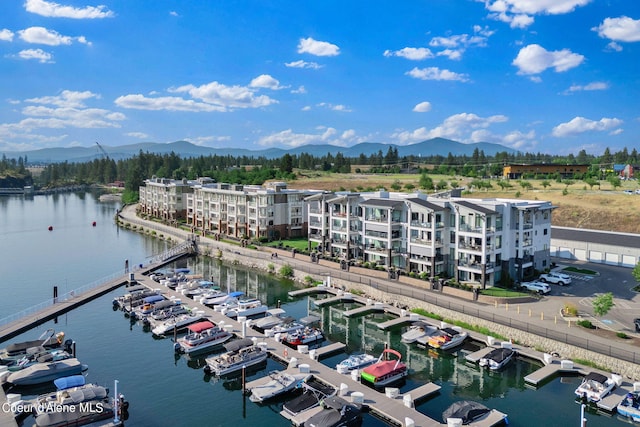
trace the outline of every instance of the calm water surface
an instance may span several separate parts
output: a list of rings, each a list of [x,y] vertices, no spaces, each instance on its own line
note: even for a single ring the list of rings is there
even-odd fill
[[[279,415],[281,400],[261,407],[242,397],[238,380],[217,380],[203,375],[203,360],[174,357],[171,339],[156,339],[139,324],[133,324],[119,311],[113,311],[111,300],[122,293],[123,289],[115,291],[60,317],[55,325],[53,321],[14,340],[33,339],[48,327],[55,327],[77,342],[78,358],[89,366],[87,380],[112,387],[114,378],[119,380],[119,387],[131,404],[127,426],[287,426],[287,421]],[[475,400],[506,413],[512,426],[579,426],[581,408],[573,401],[573,392],[581,380],[573,377],[556,378],[537,390],[525,386],[523,377],[540,365],[519,358],[501,373],[489,373],[465,362],[464,355],[479,348],[473,342],[452,353],[429,352],[414,345],[400,343],[401,328],[385,332],[378,329],[376,324],[389,319],[387,314],[373,314],[365,317],[345,318],[341,312],[354,306],[347,304],[318,308],[307,298],[292,300],[286,296],[295,284],[237,266],[228,266],[207,258],[182,260],[180,265],[229,287],[263,299],[272,307],[280,300],[287,312],[296,318],[315,313],[322,317],[328,343],[337,341],[346,342],[349,352],[365,351],[379,355],[386,342],[402,353],[412,372],[400,389],[404,394],[427,381],[433,381],[443,387],[439,394],[418,406],[418,410],[440,421],[442,411],[456,400]],[[64,292],[124,270],[124,259],[137,264],[165,249],[166,242],[117,228],[112,218],[119,204],[97,202],[97,195],[88,193],[35,197],[29,200],[18,197],[0,197],[0,242],[2,253],[0,286],[7,297],[0,299],[0,318],[50,298],[54,284]],[[621,426],[626,423],[614,417],[589,412],[588,426]],[[250,376],[250,380],[282,367],[270,359],[266,367]],[[366,415],[364,427],[385,426],[380,420]],[[331,367],[344,358],[344,353],[327,359],[322,362]],[[35,391],[23,390],[26,395],[47,391],[40,389]]]

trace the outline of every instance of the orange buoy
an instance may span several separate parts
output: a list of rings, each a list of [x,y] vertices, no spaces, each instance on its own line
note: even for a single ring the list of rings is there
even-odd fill
[[[53,229],[53,226],[49,226],[48,229],[50,231],[54,230]]]
[[[97,221],[93,221],[92,224],[93,227],[95,227],[97,223],[95,222]]]
[[[285,348],[283,352],[283,355],[286,359],[288,356],[288,350]]]

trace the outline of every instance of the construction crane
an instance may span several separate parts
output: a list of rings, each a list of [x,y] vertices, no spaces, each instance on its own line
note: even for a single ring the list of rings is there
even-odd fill
[[[109,157],[107,153],[103,147],[102,147],[97,141],[96,144],[102,154],[104,159],[109,160]]]

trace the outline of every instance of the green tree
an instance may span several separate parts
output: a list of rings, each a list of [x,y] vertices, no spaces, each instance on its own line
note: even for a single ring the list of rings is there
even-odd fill
[[[433,190],[434,186],[432,178],[425,173],[423,172],[420,177],[419,184],[420,188],[428,190]]]
[[[640,262],[638,262],[632,271],[632,274],[634,278],[635,278],[637,282],[640,282]]]
[[[547,180],[543,180],[541,183],[541,184],[546,191],[546,188],[550,186],[551,185],[549,181]]]
[[[281,159],[280,166],[280,170],[285,173],[291,173],[293,169],[293,160],[292,156],[288,153],[286,153]]]
[[[594,298],[593,303],[594,314],[599,317],[606,315],[611,309],[615,305],[613,299],[613,293],[609,292],[600,295]]]

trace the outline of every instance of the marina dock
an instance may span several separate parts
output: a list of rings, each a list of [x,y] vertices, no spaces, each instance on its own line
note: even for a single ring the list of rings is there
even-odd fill
[[[385,305],[381,303],[372,303],[374,304],[369,304],[362,307],[357,308],[345,311],[343,316],[350,317],[354,317],[366,314],[372,311],[385,311]]]
[[[18,427],[18,424],[13,415],[10,411],[6,410],[0,409],[0,424],[4,427]],[[0,386],[0,405],[7,401],[7,397],[3,388]]]
[[[349,375],[341,374],[317,360],[322,352],[323,347],[315,349],[313,353],[309,352],[307,346],[302,346],[303,352],[293,350],[284,344],[257,331],[248,327],[247,322],[232,319],[206,306],[194,301],[189,301],[188,305],[192,308],[204,311],[206,317],[214,323],[222,322],[233,327],[232,331],[241,338],[254,338],[259,342],[265,342],[272,358],[279,360],[287,366],[294,364],[298,372],[308,373],[340,391],[347,400],[351,399],[355,396],[362,396],[364,404],[368,405],[375,415],[393,424],[400,425],[406,425],[408,419],[412,420],[416,427],[439,427],[443,424],[419,412],[413,407],[416,400],[424,399],[438,392],[441,387],[431,383],[419,387],[405,394],[411,396],[410,405],[405,404],[404,396],[388,397],[384,390],[378,391],[360,382],[359,377],[355,380]],[[506,415],[494,410],[488,417],[472,425],[479,427],[491,427],[504,419]],[[137,281],[153,289],[158,288],[158,284],[145,276],[136,276]],[[301,414],[291,420],[293,424],[300,425],[314,414],[312,412]],[[183,295],[169,288],[162,288],[163,295],[168,298],[174,297],[184,299]],[[337,352],[344,348],[342,342],[327,346],[325,351]],[[328,298],[322,301],[332,300],[335,302],[343,300],[344,295],[339,295],[333,298]],[[347,299],[352,300],[353,295],[348,295]],[[250,382],[250,386],[261,383]]]
[[[316,306],[320,307],[326,305],[334,304],[346,301],[353,301],[355,296],[349,293],[340,293],[334,297],[330,297],[325,299],[319,300],[315,302]]]

